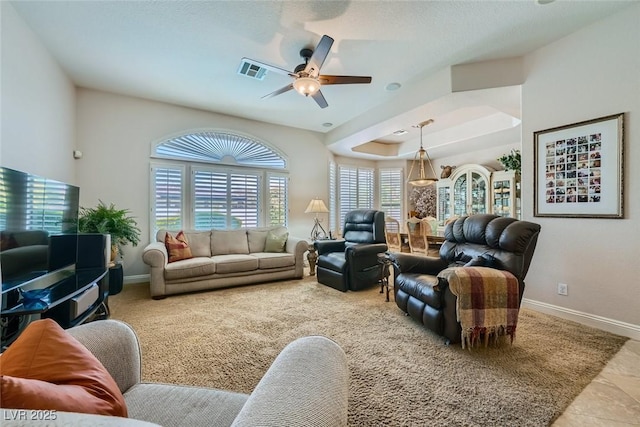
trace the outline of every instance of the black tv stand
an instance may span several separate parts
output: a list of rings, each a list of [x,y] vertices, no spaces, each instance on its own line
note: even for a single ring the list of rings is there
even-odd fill
[[[28,323],[41,318],[51,318],[66,329],[89,321],[108,317],[109,313],[107,297],[109,293],[107,270],[96,268],[80,269],[44,289],[46,295],[36,304],[25,304],[25,299],[16,297],[20,292],[21,286],[14,288],[2,295],[8,299],[13,298],[16,302],[8,305],[0,313],[3,332],[1,345],[3,349],[14,341]]]

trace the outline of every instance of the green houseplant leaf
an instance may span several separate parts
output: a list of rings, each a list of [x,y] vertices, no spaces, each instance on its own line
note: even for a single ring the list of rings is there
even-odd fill
[[[510,153],[504,155],[497,159],[497,160],[501,162],[504,167],[506,171],[513,170],[520,174],[521,170],[521,154],[519,150],[512,149]]]
[[[140,241],[140,231],[134,218],[129,215],[130,211],[126,209],[117,209],[113,203],[108,206],[101,201],[95,208],[87,208],[81,207],[78,222],[78,231],[82,233],[96,233],[111,234],[112,245],[116,245],[122,254],[122,246],[129,243],[135,247]]]

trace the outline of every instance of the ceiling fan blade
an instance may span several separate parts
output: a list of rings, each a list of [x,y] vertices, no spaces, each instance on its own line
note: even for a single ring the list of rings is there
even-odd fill
[[[320,75],[318,78],[320,83],[323,85],[342,84],[366,84],[371,83],[372,79],[370,76],[347,76],[325,75]]]
[[[293,84],[290,84],[277,90],[273,92],[262,97],[262,99],[271,98],[286,92],[292,89],[293,89]]]
[[[243,56],[242,61],[257,65],[270,71],[272,71],[276,73],[286,75],[291,77],[295,77],[297,75],[292,72],[279,67],[274,66],[263,62],[248,58],[244,57]]]
[[[304,71],[309,74],[314,75],[318,75],[321,68],[329,52],[334,41],[334,39],[326,35],[323,35],[307,64]]]
[[[318,90],[315,94],[311,95],[311,96],[321,108],[325,108],[329,106],[326,100],[320,90]]]

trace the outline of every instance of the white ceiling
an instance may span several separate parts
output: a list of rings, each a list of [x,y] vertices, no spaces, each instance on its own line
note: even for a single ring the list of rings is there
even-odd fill
[[[13,5],[77,86],[129,95],[324,133],[327,146],[336,154],[373,159],[411,157],[417,148],[419,132],[411,126],[432,117],[436,123],[424,129],[425,145],[433,157],[450,155],[473,146],[519,142],[520,94],[518,87],[446,94],[437,99],[420,98],[421,91],[447,66],[521,56],[634,3],[630,1],[556,1],[543,6],[532,0],[512,1],[90,1],[12,1]],[[321,110],[314,101],[291,91],[268,100],[261,97],[290,83],[289,77],[269,72],[262,82],[236,74],[242,57],[248,57],[290,70],[300,63],[299,49],[315,47],[323,33],[335,39],[321,74],[372,75],[372,85],[326,85],[322,90],[330,107]],[[391,131],[403,128],[410,132],[402,137],[391,137]],[[403,86],[392,92],[384,88],[395,81]]]

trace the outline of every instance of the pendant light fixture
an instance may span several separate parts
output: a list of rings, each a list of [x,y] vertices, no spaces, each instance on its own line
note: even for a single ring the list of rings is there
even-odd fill
[[[416,127],[420,128],[420,148],[416,153],[414,157],[413,162],[408,175],[411,178],[413,170],[417,162],[419,162],[419,177],[415,179],[411,179],[407,182],[414,186],[422,187],[430,185],[438,181],[436,174],[426,151],[423,147],[423,133],[422,128],[433,123],[433,119],[429,119],[418,124]],[[433,178],[428,178],[425,173],[425,157],[433,175]]]

